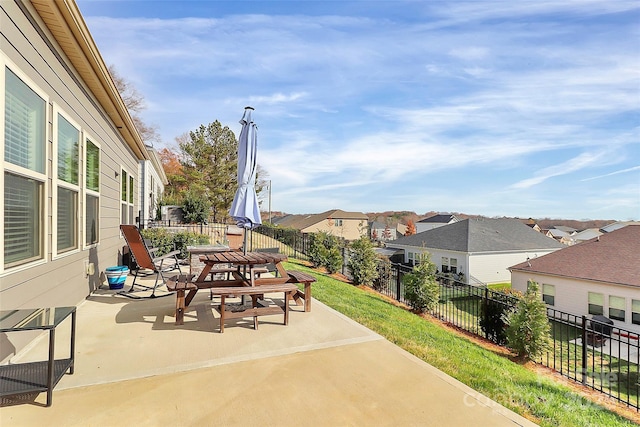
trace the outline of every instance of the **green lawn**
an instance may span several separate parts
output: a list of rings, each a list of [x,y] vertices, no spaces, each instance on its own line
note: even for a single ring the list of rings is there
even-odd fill
[[[306,271],[319,279],[312,287],[313,297],[378,333],[395,344],[508,408],[544,426],[583,426],[587,425],[612,426],[632,426],[634,423],[583,398],[569,388],[537,374],[514,362],[481,347],[471,341],[388,302],[384,298],[321,274],[294,262],[288,262],[285,268]]]

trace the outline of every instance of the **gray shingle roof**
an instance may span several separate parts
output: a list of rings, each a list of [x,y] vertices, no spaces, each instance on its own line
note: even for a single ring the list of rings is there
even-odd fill
[[[467,219],[410,236],[402,237],[394,241],[392,245],[423,247],[464,252],[486,252],[543,249],[557,249],[565,247],[558,242],[536,231],[516,219]]]
[[[448,223],[453,220],[457,220],[457,219],[454,215],[450,214],[437,214],[430,217],[421,220],[417,222],[422,223]]]

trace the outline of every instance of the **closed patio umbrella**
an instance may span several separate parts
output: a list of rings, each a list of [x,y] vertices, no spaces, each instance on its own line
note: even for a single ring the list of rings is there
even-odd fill
[[[261,219],[256,191],[255,188],[257,165],[257,127],[251,117],[253,107],[246,107],[244,113],[243,117],[240,122],[242,125],[238,143],[238,168],[237,172],[238,186],[230,211],[230,215],[236,222],[238,226],[245,229],[243,250],[246,252],[246,247],[247,231],[261,225]]]

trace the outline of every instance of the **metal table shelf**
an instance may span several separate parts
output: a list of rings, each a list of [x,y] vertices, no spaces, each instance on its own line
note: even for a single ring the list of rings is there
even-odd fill
[[[4,365],[0,366],[0,397],[32,393],[47,392],[47,401],[46,406],[51,406],[53,388],[66,373],[73,374],[74,368],[75,335],[76,323],[76,307],[58,307],[50,308],[11,310],[0,311],[0,333],[18,332],[32,330],[49,330],[49,356],[47,361],[41,361]],[[66,319],[71,314],[70,354],[68,358],[55,360],[55,328]]]

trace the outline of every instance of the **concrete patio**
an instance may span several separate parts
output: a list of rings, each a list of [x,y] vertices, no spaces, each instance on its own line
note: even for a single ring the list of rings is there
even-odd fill
[[[201,426],[214,425],[235,426],[264,425],[270,426],[417,425],[444,426],[530,426],[534,424],[420,360],[371,331],[315,300],[310,313],[305,313],[301,307],[293,306],[288,326],[282,325],[282,315],[260,317],[259,330],[253,330],[252,319],[229,320],[224,334],[218,332],[219,318],[206,291],[200,291],[186,312],[184,326],[174,326],[175,297],[134,300],[117,295],[105,285],[78,307],[75,374],[64,376],[54,391],[52,407],[44,408],[45,394],[40,394],[35,401],[2,407],[0,411],[1,426]],[[47,339],[41,339],[13,359],[13,363],[46,359]],[[61,357],[68,354],[69,324],[67,319],[57,330],[57,352]]]

